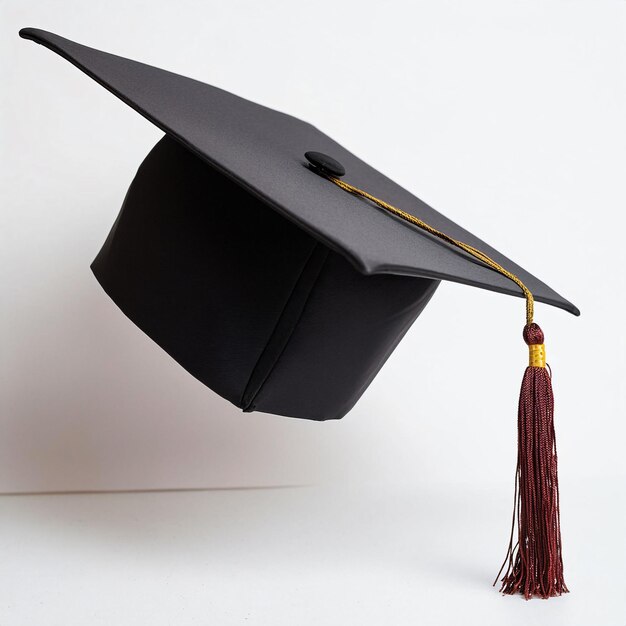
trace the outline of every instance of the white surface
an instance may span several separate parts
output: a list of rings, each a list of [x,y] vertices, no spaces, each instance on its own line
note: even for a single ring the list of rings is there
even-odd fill
[[[625,624],[624,596],[624,485],[625,279],[624,227],[626,144],[626,1],[567,1],[283,2],[117,0],[108,2],[0,0],[1,189],[0,304],[0,491],[10,492],[315,484],[309,489],[152,495],[9,497],[2,499],[0,608],[9,616],[0,623],[137,623],[140,617],[163,623],[312,623],[461,623],[520,623],[530,615],[545,624]],[[488,585],[506,544],[515,450],[516,401],[527,352],[521,339],[523,301],[457,285],[444,284],[354,410],[343,421],[321,424],[237,411],[185,373],[118,311],[90,275],[89,265],[109,231],[137,166],[161,133],[58,56],[16,36],[22,26],[40,27],[92,46],[192,76],[312,122],[428,202],[521,263],[581,307],[581,319],[539,304],[536,318],[545,330],[556,393],[567,580],[574,593],[548,603],[500,599]],[[332,496],[329,487],[359,496]],[[459,478],[472,488],[458,490]]]
[[[394,626],[479,624],[483,626],[623,626],[626,620],[623,568],[625,518],[602,516],[607,499],[619,497],[623,508],[624,493],[617,482],[597,486],[588,482],[567,492],[566,543],[571,594],[547,601],[525,601],[520,597],[502,597],[490,586],[502,556],[503,527],[497,520],[508,512],[502,508],[503,490],[454,485],[391,489],[370,486],[368,490],[305,488],[138,494],[6,497],[0,501],[1,623],[13,626],[162,625],[220,624],[330,626],[390,624]]]

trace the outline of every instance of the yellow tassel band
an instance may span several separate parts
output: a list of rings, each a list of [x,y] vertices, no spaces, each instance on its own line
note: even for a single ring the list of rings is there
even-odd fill
[[[528,346],[529,350],[529,367],[537,367],[546,368],[546,359],[545,344],[532,344]]]

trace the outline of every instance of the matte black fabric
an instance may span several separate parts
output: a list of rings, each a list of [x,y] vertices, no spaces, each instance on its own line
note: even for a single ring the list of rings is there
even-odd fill
[[[439,281],[391,275],[367,276],[357,271],[352,265],[167,136],[150,152],[133,181],[108,239],[91,267],[102,286],[127,316],[199,380],[242,409],[320,420],[342,417],[353,406],[432,295]]]
[[[219,89],[179,75],[87,47],[38,29],[27,28],[20,31],[21,36],[46,46],[68,60],[199,156],[317,239],[347,257],[361,272],[370,274],[387,273],[449,280],[521,297],[521,290],[509,280],[463,252],[347,193],[311,171],[304,157],[306,151],[318,151],[336,159],[347,169],[344,180],[420,218],[436,228],[481,250],[519,277],[539,300],[577,314],[577,308],[535,277],[478,238],[445,217],[352,154],[310,124],[251,102]],[[520,214],[518,231],[524,237],[524,216]]]
[[[24,29],[19,33],[56,51],[167,133],[139,168],[110,234],[92,266],[98,281],[126,315],[194,376],[241,409],[319,420],[340,418],[354,405],[444,279],[517,296],[522,293],[515,285],[474,258],[333,185],[310,168],[304,155],[317,152],[337,160],[347,170],[344,179],[420,218],[435,227],[482,250],[522,279],[537,299],[577,314],[576,307],[529,273],[382,175],[311,125],[197,81],[92,49],[40,30]]]

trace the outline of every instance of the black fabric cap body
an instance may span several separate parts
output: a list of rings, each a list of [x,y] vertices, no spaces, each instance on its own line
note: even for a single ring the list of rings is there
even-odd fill
[[[144,161],[130,187],[118,218],[92,268],[101,285],[127,316],[200,381],[240,408],[319,420],[341,417],[352,407],[431,296],[439,281],[391,275],[366,276],[357,271],[345,258],[326,247],[167,136],[162,139]]]
[[[479,249],[519,276],[532,291],[536,299],[578,314],[577,308],[529,273],[391,181],[311,125],[191,79],[83,46],[44,31],[25,29],[19,34],[46,46],[63,56],[166,132],[139,169],[110,234],[92,266],[97,279],[123,312],[195,377],[240,408],[318,420],[342,417],[355,403],[444,279],[517,296],[522,292],[507,279],[471,257],[336,187],[313,170],[304,155],[308,152],[328,155],[347,171],[344,179],[420,218],[436,228]]]

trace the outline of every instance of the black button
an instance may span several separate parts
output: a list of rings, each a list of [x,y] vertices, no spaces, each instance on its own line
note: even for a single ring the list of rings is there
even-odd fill
[[[345,175],[346,171],[343,165],[333,158],[320,152],[308,151],[304,155],[308,162],[323,173],[336,177],[341,177]]]

